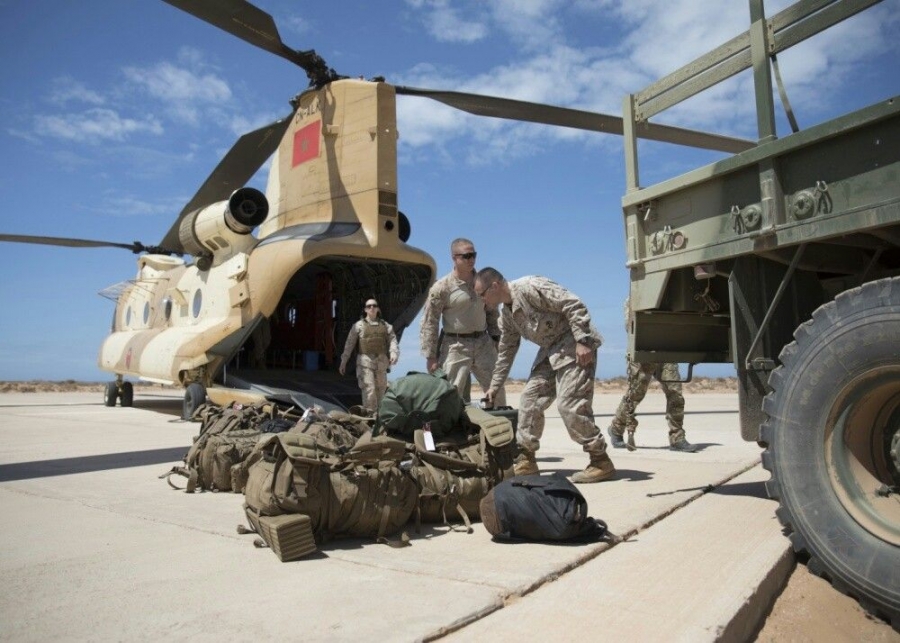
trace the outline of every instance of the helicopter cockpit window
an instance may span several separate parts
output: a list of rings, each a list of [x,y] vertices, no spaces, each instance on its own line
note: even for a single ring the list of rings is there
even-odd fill
[[[163,301],[164,309],[164,316],[166,321],[169,321],[171,317],[173,306],[173,302],[170,297],[166,297]]]
[[[143,313],[143,322],[145,326],[149,323],[150,313],[150,307],[149,302],[145,302]]]
[[[201,311],[202,305],[202,291],[199,289],[195,291],[193,299],[192,310],[194,318],[198,318]]]

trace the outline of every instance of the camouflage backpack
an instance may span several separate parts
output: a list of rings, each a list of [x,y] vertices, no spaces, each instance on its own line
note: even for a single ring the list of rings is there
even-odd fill
[[[250,464],[245,493],[245,511],[252,530],[260,534],[261,518],[288,514],[302,514],[309,517],[308,526],[317,545],[339,537],[372,537],[389,544],[397,544],[387,539],[400,530],[414,511],[418,495],[415,482],[399,468],[407,452],[407,443],[384,436],[374,437],[368,432],[358,438],[345,426],[331,418],[320,418],[312,422],[299,422],[291,431],[263,438],[249,459]],[[404,537],[399,544],[409,541]]]
[[[515,433],[508,418],[492,415],[477,407],[466,406],[464,411],[469,422],[478,429],[477,433],[465,436],[458,434],[435,444],[433,448],[425,444],[423,430],[416,431],[414,438],[414,455],[410,472],[419,488],[416,518],[417,522],[449,524],[459,517],[471,533],[470,519],[477,519],[480,515],[480,502],[493,486],[513,475],[512,468],[516,453]]]
[[[272,404],[245,406],[237,403],[225,408],[213,404],[204,404],[196,410],[194,417],[201,418],[201,429],[184,459],[184,465],[175,467],[162,477],[166,477],[170,485],[177,488],[170,478],[174,473],[188,478],[185,491],[191,493],[199,488],[203,490],[243,492],[246,481],[246,468],[241,465],[253,450],[262,435],[285,430],[297,422],[297,418],[278,412]]]

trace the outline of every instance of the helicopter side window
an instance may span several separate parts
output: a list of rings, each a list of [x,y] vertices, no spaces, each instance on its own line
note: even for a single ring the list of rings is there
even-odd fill
[[[125,319],[125,325],[126,327],[130,326],[131,322],[131,318],[132,312],[130,305],[126,310]]]
[[[173,303],[172,298],[168,297],[164,299],[164,315],[166,322],[170,321],[171,316],[173,307]]]
[[[150,307],[149,302],[145,302],[143,313],[143,322],[145,326],[148,325],[150,316]]]
[[[199,289],[195,291],[193,299],[192,310],[194,318],[198,318],[202,308],[202,291]]]

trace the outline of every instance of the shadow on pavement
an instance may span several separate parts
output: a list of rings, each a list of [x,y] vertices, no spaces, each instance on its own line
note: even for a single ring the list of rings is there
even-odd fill
[[[650,480],[654,476],[653,472],[649,472],[630,469],[622,469],[617,467],[615,476],[609,479],[610,481],[619,480],[641,481]],[[575,473],[583,469],[553,469],[541,468],[541,474],[550,474],[557,473],[568,478]],[[602,483],[590,483],[593,484],[603,484]]]
[[[731,415],[737,415],[739,411],[736,409],[705,410],[707,411],[689,411],[685,413],[686,417],[691,416],[724,414]],[[644,412],[642,411],[636,414],[640,417],[660,416],[665,417],[667,412],[663,411],[652,411]],[[593,418],[607,417],[611,418],[615,416],[615,412],[611,412],[607,413],[594,413]]]
[[[715,493],[723,495],[769,498],[765,488],[765,482],[760,481],[758,482],[734,483],[726,484],[720,487],[716,488]]]
[[[714,493],[722,495],[768,498],[765,486],[765,482],[750,482],[748,483],[728,483],[717,487],[711,484],[703,486],[675,489],[668,491],[649,493],[645,494],[648,497],[671,495],[678,493],[691,492]]]
[[[638,450],[663,450],[676,452],[680,452],[672,449],[668,446],[648,446],[637,444],[635,448]],[[691,443],[695,449],[694,453],[701,452],[709,447],[716,446],[722,446],[722,443]],[[612,452],[622,452],[626,451],[626,447],[614,447]],[[682,452],[690,454],[691,452]]]
[[[37,461],[0,465],[0,482],[30,479],[143,466],[154,464],[170,463],[182,460],[189,447],[184,446],[137,451]]]

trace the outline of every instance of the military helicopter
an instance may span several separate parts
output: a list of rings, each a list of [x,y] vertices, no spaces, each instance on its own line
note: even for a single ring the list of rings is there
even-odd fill
[[[188,418],[205,399],[221,404],[265,399],[301,407],[346,408],[361,401],[358,387],[336,374],[336,338],[345,337],[357,318],[359,302],[370,296],[379,299],[384,317],[400,335],[416,316],[435,277],[436,263],[429,254],[408,244],[411,223],[398,208],[396,95],[426,97],[477,115],[512,119],[614,134],[623,133],[623,119],[614,116],[490,96],[389,85],[382,77],[365,80],[337,75],[314,50],[295,50],[283,44],[272,16],[244,0],[164,0],[171,5],[304,69],[310,86],[289,101],[292,110],[281,119],[240,137],[185,207],[157,245],[49,237],[0,234],[1,241],[85,248],[118,247],[139,254],[136,276],[102,293],[117,301],[113,326],[99,350],[98,367],[116,375],[104,388],[105,405],[133,405],[133,385],[126,377],[184,387],[183,417]],[[645,122],[639,136],[729,152],[746,150],[747,141]],[[274,155],[265,194],[245,184]]]

